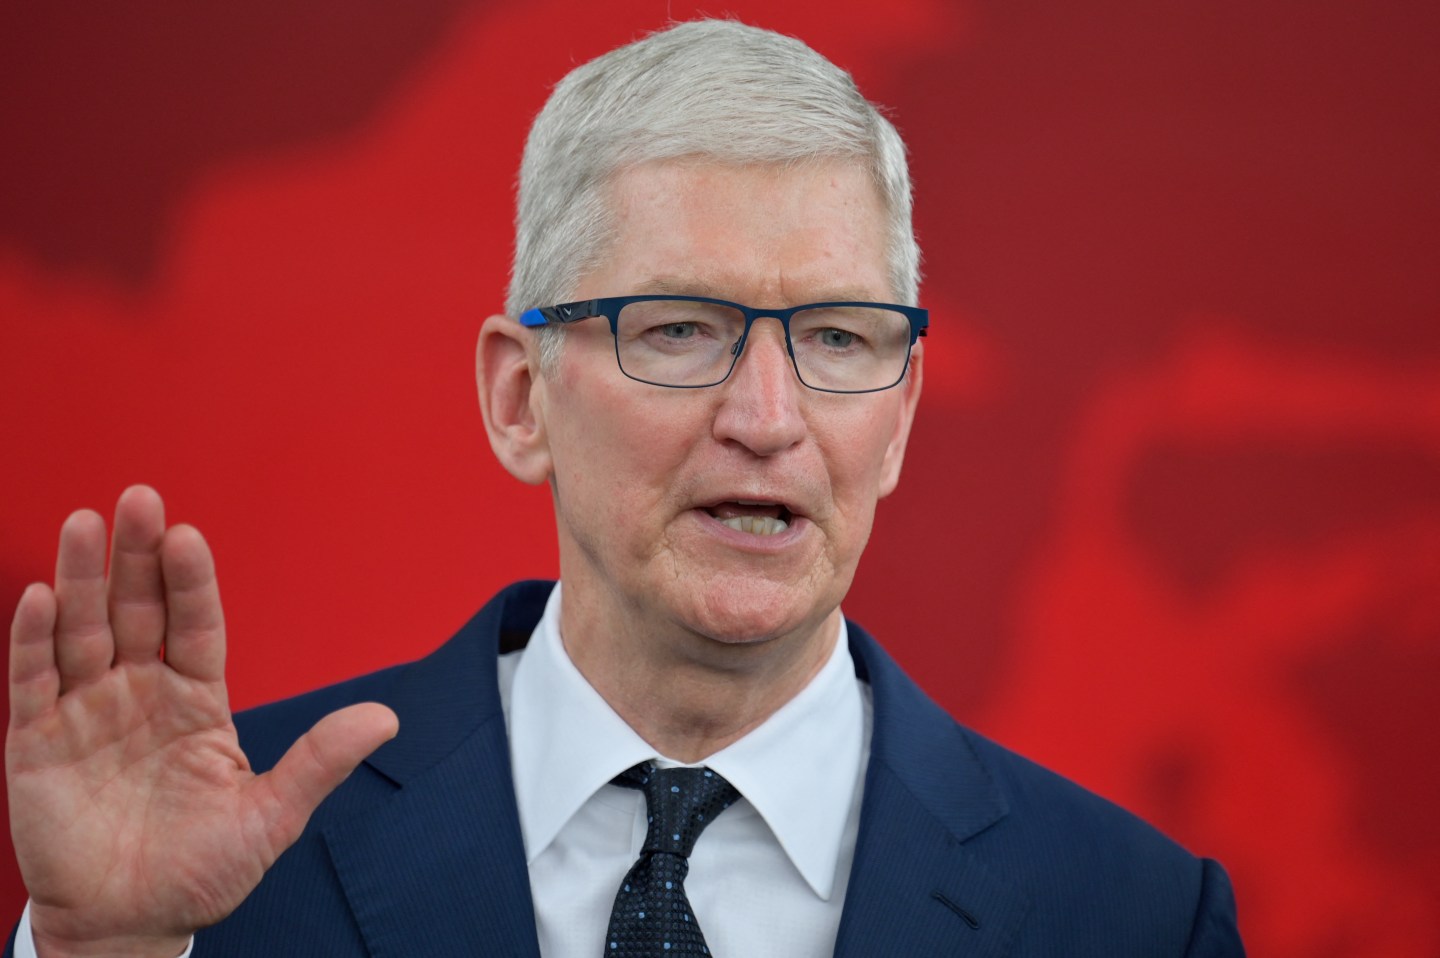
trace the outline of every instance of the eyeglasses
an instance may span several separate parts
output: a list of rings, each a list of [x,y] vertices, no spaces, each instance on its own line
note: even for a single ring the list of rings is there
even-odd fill
[[[608,319],[614,338],[617,361],[623,374],[640,382],[675,388],[700,388],[721,384],[734,368],[757,318],[769,317],[779,321],[784,330],[788,355],[801,382],[811,389],[840,393],[862,393],[890,389],[904,378],[913,344],[928,328],[928,311],[922,308],[869,302],[825,302],[780,309],[758,309],[718,299],[694,296],[640,295],[594,299],[526,310],[518,319],[526,327],[571,323],[601,315]]]

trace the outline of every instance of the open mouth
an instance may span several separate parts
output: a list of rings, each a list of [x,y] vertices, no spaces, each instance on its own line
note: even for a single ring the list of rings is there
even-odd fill
[[[704,508],[705,512],[732,529],[757,536],[771,536],[786,531],[794,517],[790,510],[780,503],[755,501],[736,500],[720,502]]]

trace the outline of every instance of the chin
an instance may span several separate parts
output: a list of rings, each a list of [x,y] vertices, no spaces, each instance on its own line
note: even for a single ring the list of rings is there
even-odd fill
[[[737,581],[730,579],[709,582],[706,588],[692,595],[693,604],[687,619],[693,630],[715,641],[726,644],[743,645],[764,643],[805,628],[818,626],[832,610],[832,606],[823,604],[822,597],[787,584],[747,578]]]

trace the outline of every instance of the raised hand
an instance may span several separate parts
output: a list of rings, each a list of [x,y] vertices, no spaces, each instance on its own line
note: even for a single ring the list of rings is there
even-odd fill
[[[395,715],[379,704],[359,704],[328,716],[297,742],[271,772],[256,777],[236,741],[224,679],[225,634],[213,562],[205,541],[192,526],[165,527],[162,501],[149,487],[131,487],[118,501],[107,577],[104,520],[92,511],[75,512],[61,529],[55,586],[31,585],[19,601],[12,628],[10,671],[11,720],[5,749],[11,824],[18,863],[31,898],[32,927],[39,955],[178,955],[192,933],[232,912],[300,832],[316,806],[362,759],[398,731]]]

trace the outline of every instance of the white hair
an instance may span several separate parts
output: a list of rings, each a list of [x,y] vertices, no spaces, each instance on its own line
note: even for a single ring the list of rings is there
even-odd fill
[[[798,40],[727,19],[684,22],[607,53],[571,71],[558,84],[530,130],[519,175],[515,255],[507,304],[509,315],[570,300],[581,278],[602,260],[613,234],[606,187],[618,172],[641,163],[692,157],[738,165],[802,163],[815,160],[850,159],[867,165],[887,211],[889,268],[893,293],[902,304],[914,305],[918,294],[920,253],[912,229],[912,196],[904,144],[893,125],[858,90],[850,75]],[[542,328],[542,365],[551,366],[558,357],[560,328]]]

